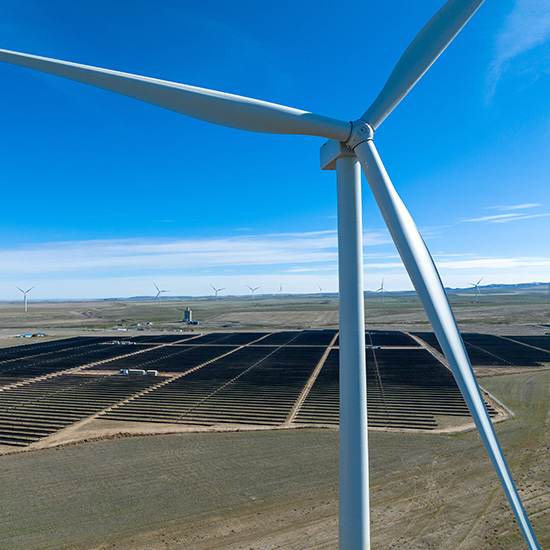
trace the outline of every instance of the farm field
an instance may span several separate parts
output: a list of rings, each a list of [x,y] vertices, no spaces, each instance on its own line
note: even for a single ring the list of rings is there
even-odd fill
[[[132,332],[140,332],[153,330],[195,332],[210,331],[269,330],[338,329],[338,297],[334,294],[317,295],[286,295],[281,299],[271,295],[258,295],[254,304],[249,297],[222,296],[217,305],[212,297],[192,298],[164,297],[161,308],[153,299],[121,299],[117,300],[29,302],[29,311],[24,314],[21,302],[0,302],[0,346],[8,344],[11,336],[21,332],[46,332],[48,336],[101,332],[122,329]],[[460,326],[463,331],[497,334],[536,335],[550,331],[550,308],[547,288],[541,286],[525,290],[506,287],[484,290],[479,303],[475,304],[473,290],[448,290],[448,296]],[[420,331],[431,330],[424,312],[414,292],[387,292],[382,305],[378,294],[366,292],[365,297],[365,316],[367,325],[373,329]],[[200,328],[186,326],[182,321],[186,307],[192,308],[194,319],[200,322]]]

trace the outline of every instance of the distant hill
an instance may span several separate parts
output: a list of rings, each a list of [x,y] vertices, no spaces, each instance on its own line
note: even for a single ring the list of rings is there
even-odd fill
[[[526,292],[535,292],[548,291],[549,282],[534,282],[530,283],[508,284],[500,284],[480,285],[478,289],[484,290],[488,290],[496,292],[505,292],[509,293]],[[475,287],[471,286],[463,288],[445,288],[449,291],[473,291]]]

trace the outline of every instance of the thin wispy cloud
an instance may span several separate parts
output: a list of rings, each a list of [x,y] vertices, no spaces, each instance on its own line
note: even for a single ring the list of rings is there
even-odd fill
[[[499,258],[476,258],[452,261],[437,261],[438,265],[441,269],[466,270],[476,269],[507,270],[519,268],[546,268],[550,267],[550,257],[515,257],[505,258],[501,257]]]
[[[521,203],[523,204],[511,205],[496,205],[485,207],[485,210],[497,210],[505,213],[472,218],[461,220],[465,222],[502,223],[507,223],[516,221],[550,216],[550,213],[527,213],[524,211],[534,208],[540,207],[541,203]]]
[[[312,273],[312,272],[316,273],[326,271],[331,272],[335,272],[337,268],[337,264],[332,266],[322,267],[299,267],[290,269],[283,271],[286,273]]]
[[[24,248],[0,250],[0,271],[3,275],[38,274],[69,272],[112,273],[179,270],[193,270],[209,268],[230,268],[240,266],[272,266],[337,263],[337,231],[324,231],[259,235],[243,235],[238,237],[169,240],[137,239],[80,241],[38,244]],[[382,232],[365,232],[364,237],[365,247],[391,243],[388,233]]]
[[[498,205],[486,207],[486,209],[491,209],[504,211],[519,210],[533,208],[541,206],[541,203],[525,203],[527,204],[511,205]]]
[[[531,58],[528,63],[521,63],[524,54],[531,52],[537,47],[550,41],[550,3],[546,0],[516,0],[514,7],[506,19],[503,27],[496,38],[495,57],[492,63],[488,77],[488,99],[492,98],[496,90],[497,84],[506,73],[511,72],[530,73],[533,79],[537,79],[540,72],[550,70],[545,53],[535,58]]]
[[[550,213],[533,214],[529,215],[522,214],[516,213],[511,213],[507,214],[502,214],[489,216],[485,216],[463,220],[466,222],[474,222],[497,223],[507,223],[515,221],[530,219],[535,218],[546,217],[550,216]]]

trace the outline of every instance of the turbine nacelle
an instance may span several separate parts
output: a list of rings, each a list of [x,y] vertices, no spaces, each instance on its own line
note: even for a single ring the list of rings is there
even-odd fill
[[[368,123],[360,119],[350,123],[350,135],[346,141],[339,141],[331,139],[324,143],[320,152],[320,161],[322,170],[336,170],[336,161],[341,158],[350,157],[355,157],[354,148],[364,141],[373,139],[375,131]]]

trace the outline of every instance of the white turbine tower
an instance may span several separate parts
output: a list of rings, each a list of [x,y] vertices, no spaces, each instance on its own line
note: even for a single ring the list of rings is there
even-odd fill
[[[384,302],[384,279],[382,278],[381,286],[380,288],[376,290],[376,292],[380,292],[381,300],[381,304],[385,303]]]
[[[211,288],[215,291],[215,300],[216,306],[218,303],[218,292],[219,292],[226,289],[224,288],[218,288],[220,289],[215,288],[212,284],[210,284]]]
[[[281,283],[279,290],[279,299],[282,300],[283,287]]]
[[[252,294],[252,299],[253,305],[255,302],[255,291],[262,287],[258,286],[259,287],[250,287],[249,285],[245,285],[251,290]]]
[[[468,283],[471,285],[475,287],[475,303],[478,303],[478,296],[480,293],[479,287],[479,283],[483,280],[484,277],[483,277],[476,283]]]
[[[156,301],[158,298],[159,303],[159,307],[161,307],[161,303],[162,293],[170,292],[167,290],[161,290],[154,282],[154,285],[157,291],[155,298]]]
[[[321,167],[337,172],[340,322],[340,467],[339,542],[341,550],[361,550],[370,548],[365,355],[360,172],[362,168],[390,232],[470,411],[530,550],[540,548],[508,468],[486,408],[443,286],[432,258],[413,220],[394,187],[377,152],[373,139],[376,130],[445,49],[479,7],[484,0],[449,0],[418,34],[398,62],[378,97],[360,118],[351,123],[272,103],[167,81],[4,50],[0,50],[0,60],[95,86],[150,103],[211,123],[243,130],[276,134],[295,134],[319,136],[330,139],[321,149]],[[360,89],[346,92],[363,93]]]
[[[19,287],[15,287],[17,288],[23,293],[24,297],[24,310],[26,313],[28,309],[27,306],[27,296],[30,291],[34,288],[34,286],[25,291]]]

